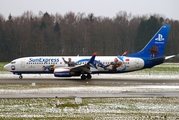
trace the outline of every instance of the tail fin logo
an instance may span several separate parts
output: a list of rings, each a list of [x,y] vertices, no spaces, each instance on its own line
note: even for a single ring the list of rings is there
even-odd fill
[[[162,34],[158,34],[158,36],[155,40],[159,41],[163,41],[164,39]]]

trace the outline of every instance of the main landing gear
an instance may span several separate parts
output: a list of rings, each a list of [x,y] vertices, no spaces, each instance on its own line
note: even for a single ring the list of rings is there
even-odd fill
[[[93,78],[92,77],[91,74],[87,74],[87,75],[82,74],[81,77],[82,80],[89,79]]]
[[[19,79],[22,79],[24,77],[21,75],[19,75]]]

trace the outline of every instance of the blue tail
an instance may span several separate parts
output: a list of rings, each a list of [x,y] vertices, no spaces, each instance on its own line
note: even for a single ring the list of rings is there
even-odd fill
[[[144,48],[140,51],[136,53],[128,55],[126,56],[135,57],[148,58],[150,59],[151,57],[151,59],[155,58],[159,58],[163,56],[165,47],[166,45],[167,40],[170,28],[170,25],[163,25],[158,31],[152,38]]]

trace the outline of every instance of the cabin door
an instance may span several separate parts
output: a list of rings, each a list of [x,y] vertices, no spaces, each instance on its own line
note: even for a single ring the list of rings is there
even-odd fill
[[[25,61],[23,60],[21,60],[21,68],[25,68]]]

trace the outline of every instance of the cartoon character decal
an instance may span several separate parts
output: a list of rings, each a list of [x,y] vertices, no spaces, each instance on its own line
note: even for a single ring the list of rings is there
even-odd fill
[[[124,71],[126,70],[126,65],[124,61],[124,57],[123,56],[119,56],[113,59],[115,60],[109,63],[111,64],[104,65],[104,64],[100,66],[103,68],[105,69],[103,70],[112,71],[110,72]],[[100,64],[102,64],[101,62]],[[99,66],[99,63],[98,64]]]
[[[66,58],[62,58],[65,64],[68,64],[68,67],[73,67],[77,64],[73,61],[72,60],[71,58],[68,58],[68,62],[67,60],[64,59]]]
[[[94,60],[94,62],[95,68],[99,70],[100,71],[112,71],[110,72],[125,71],[126,69],[126,65],[125,65],[123,56],[119,56],[113,59],[115,60],[113,61],[108,64],[104,64],[99,60]],[[88,62],[90,60],[88,59],[84,59],[77,61],[76,64],[79,64],[84,62]]]
[[[152,46],[152,48],[148,50],[151,55],[151,57],[157,57],[155,56],[159,55],[158,46]]]
[[[123,63],[122,62],[117,59],[119,58],[114,58],[114,61],[113,61],[109,64],[105,66],[110,68],[108,69],[112,71],[117,71],[118,70],[118,66],[119,68]],[[112,67],[109,67],[110,66]]]
[[[46,66],[42,66],[42,70],[45,71],[54,71],[54,65],[50,65]]]

